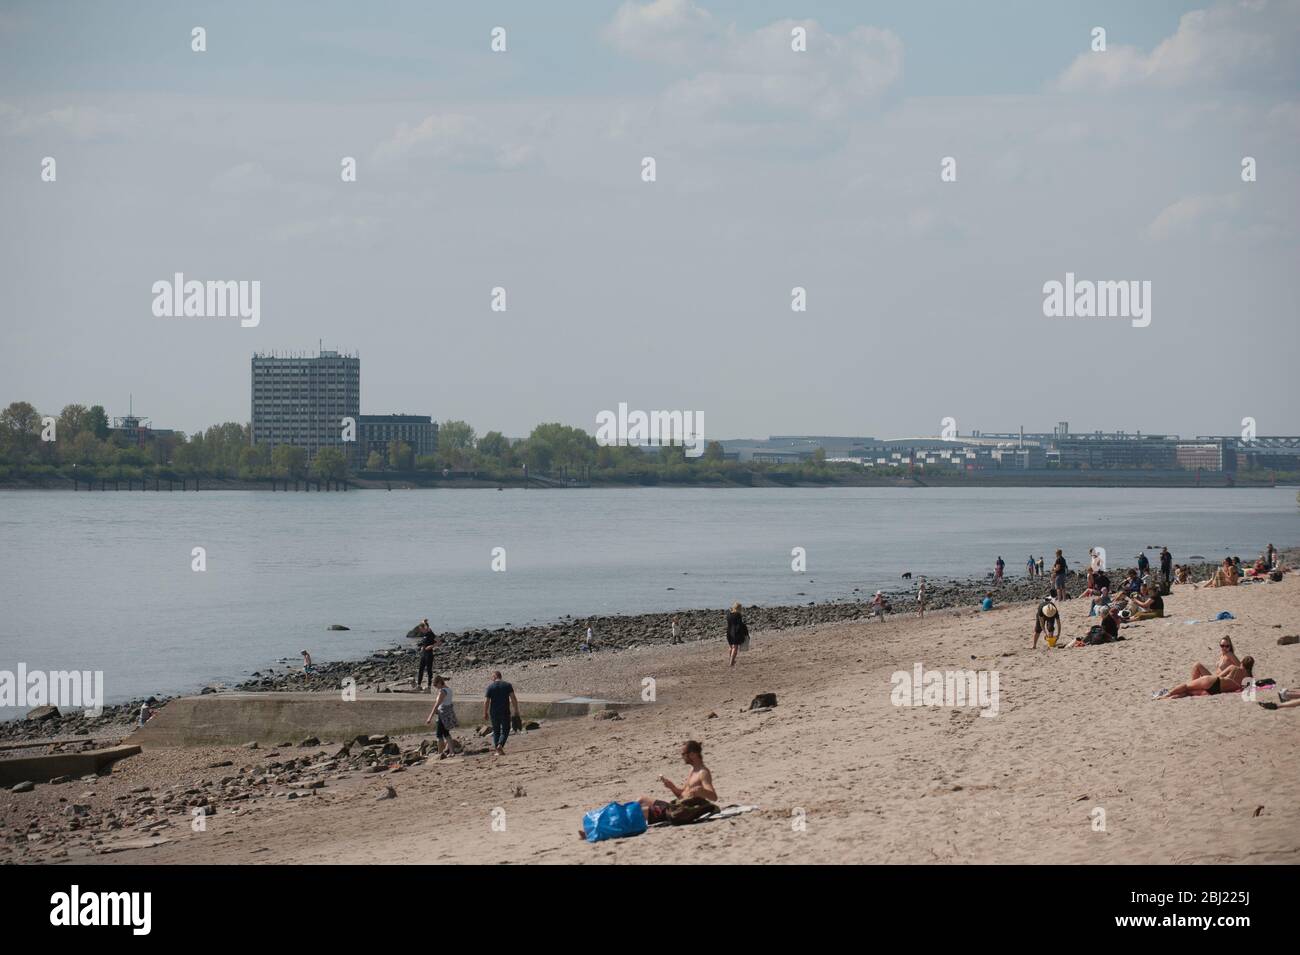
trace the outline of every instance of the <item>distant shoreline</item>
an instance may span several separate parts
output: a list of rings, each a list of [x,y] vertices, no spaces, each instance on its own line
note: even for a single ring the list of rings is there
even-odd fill
[[[726,490],[745,490],[786,487],[797,488],[885,487],[915,488],[990,487],[1024,488],[1043,487],[1172,488],[1245,488],[1300,487],[1300,481],[1214,472],[1184,472],[1079,471],[1032,474],[987,472],[971,475],[919,475],[912,477],[876,477],[854,475],[823,482],[798,481],[784,482],[755,473],[751,483],[717,482],[649,482],[595,480],[568,487],[543,485],[518,479],[495,481],[481,479],[396,476],[389,480],[349,478],[346,491],[340,487],[328,490],[315,480],[297,482],[278,480],[273,491],[270,481],[215,478],[199,478],[197,491],[259,491],[267,493],[341,493],[371,490],[516,490],[547,491],[585,489],[670,488],[712,488]],[[97,483],[91,488],[83,481],[74,486],[72,480],[55,478],[29,481],[11,480],[0,482],[0,491],[31,490],[50,491],[155,493],[155,482],[150,478],[142,489],[140,480]],[[179,480],[156,483],[158,493],[183,493]],[[184,493],[196,493],[195,478],[186,481]]]

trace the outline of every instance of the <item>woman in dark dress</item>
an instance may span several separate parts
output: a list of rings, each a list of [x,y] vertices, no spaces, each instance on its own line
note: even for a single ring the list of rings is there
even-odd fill
[[[737,655],[740,646],[748,639],[748,629],[741,614],[741,604],[737,601],[726,615],[727,635],[727,640],[729,652],[729,666],[735,666]]]

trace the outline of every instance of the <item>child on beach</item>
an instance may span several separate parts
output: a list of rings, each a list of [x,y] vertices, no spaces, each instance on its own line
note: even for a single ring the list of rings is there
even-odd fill
[[[926,578],[923,576],[919,579],[916,599],[917,607],[917,614],[918,618],[924,618],[925,603],[927,592]]]
[[[884,616],[888,606],[882,591],[877,590],[870,604],[873,613],[880,622],[884,623]]]

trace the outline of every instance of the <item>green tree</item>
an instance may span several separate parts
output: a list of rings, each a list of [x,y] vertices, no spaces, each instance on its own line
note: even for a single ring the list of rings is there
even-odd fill
[[[406,443],[397,438],[389,442],[388,453],[388,460],[396,470],[405,471],[412,469],[414,465],[414,456],[412,448]]]
[[[377,451],[371,451],[367,458],[366,469],[370,471],[377,471],[384,469],[384,457]]]
[[[465,421],[450,420],[440,423],[438,437],[438,456],[444,467],[457,469],[468,467],[472,464],[472,454],[476,441],[475,430]]]
[[[501,466],[509,466],[512,455],[511,442],[498,431],[489,431],[480,438],[477,443],[477,450],[481,458]]]
[[[40,439],[41,416],[30,403],[17,400],[0,412],[0,452],[16,465],[26,461],[36,449]]]
[[[348,472],[346,458],[341,450],[331,447],[326,447],[317,452],[313,465],[313,469],[320,480],[341,480],[347,477]]]
[[[101,441],[109,439],[110,423],[104,407],[98,404],[92,406],[87,413],[84,426],[92,432]]]
[[[306,473],[307,453],[305,449],[289,445],[276,445],[272,452],[272,468],[277,477],[299,479]]]
[[[61,410],[57,423],[58,442],[70,442],[89,427],[89,409],[80,404],[68,404]]]

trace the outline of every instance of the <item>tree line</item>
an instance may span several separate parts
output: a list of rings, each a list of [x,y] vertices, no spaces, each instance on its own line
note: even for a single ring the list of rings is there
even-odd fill
[[[112,428],[102,405],[67,404],[57,415],[44,415],[28,402],[18,400],[0,411],[0,480],[56,477],[85,480],[177,479],[188,478],[245,480],[296,479],[343,480],[352,476],[345,455],[336,448],[322,449],[310,463],[303,447],[252,445],[251,425],[228,421],[188,435],[182,432],[156,433],[143,444],[131,443],[123,432]],[[561,480],[636,484],[709,483],[752,484],[756,473],[779,483],[830,483],[858,470],[849,465],[829,465],[820,449],[810,460],[794,464],[766,464],[726,460],[721,445],[710,441],[700,457],[688,458],[682,445],[668,446],[649,453],[634,447],[600,446],[588,431],[558,423],[538,424],[526,438],[512,440],[496,430],[480,435],[466,421],[449,420],[440,423],[435,454],[415,456],[407,443],[393,440],[383,453],[370,451],[361,470],[365,477],[387,472],[471,475],[486,480],[517,480],[524,474]],[[43,419],[54,418],[52,432]]]

